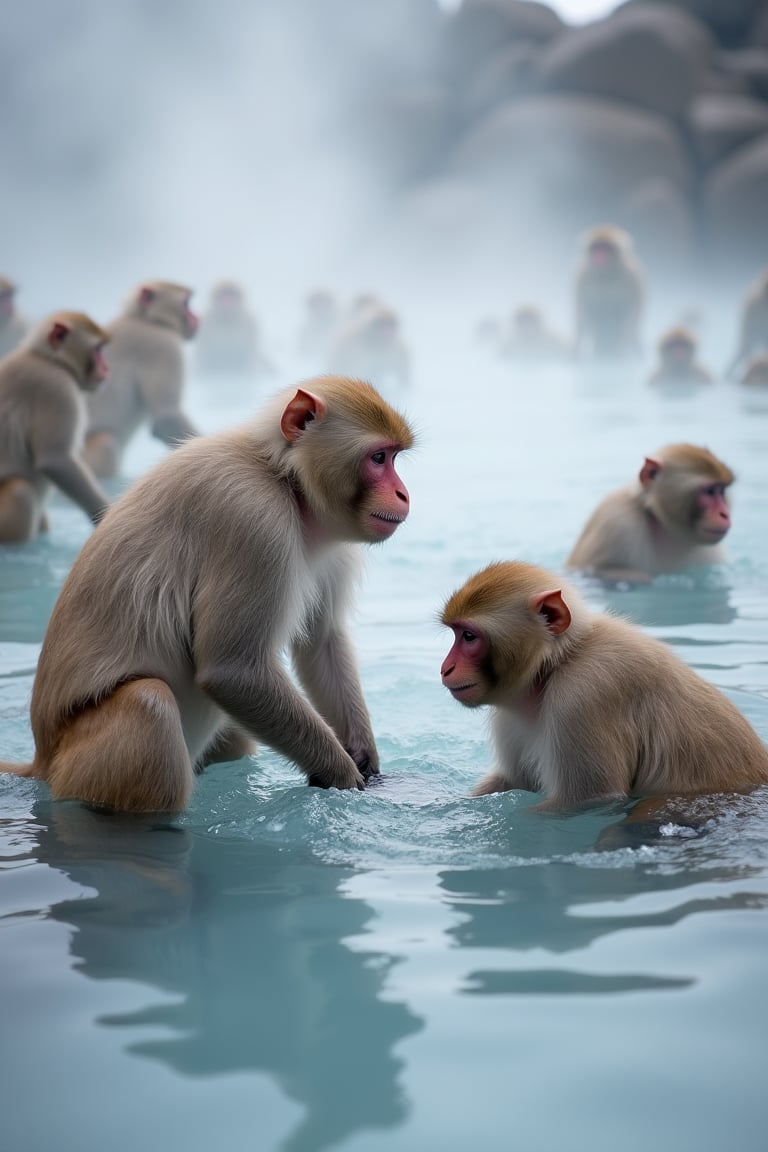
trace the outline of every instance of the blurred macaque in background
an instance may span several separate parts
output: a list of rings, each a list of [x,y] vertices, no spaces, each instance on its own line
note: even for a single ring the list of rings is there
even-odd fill
[[[653,386],[669,387],[713,384],[714,380],[712,373],[697,361],[698,341],[696,335],[691,329],[683,326],[677,326],[664,333],[658,341],[658,362],[648,381]]]
[[[0,357],[4,357],[21,343],[27,331],[27,324],[17,311],[15,301],[16,285],[6,277],[0,275]]]
[[[753,357],[749,362],[740,380],[741,384],[746,387],[763,388],[768,388],[768,353]]]
[[[598,359],[626,358],[640,353],[640,324],[644,301],[644,287],[642,269],[634,253],[630,236],[622,230],[611,226],[600,226],[589,231],[582,239],[582,253],[575,284],[576,328],[576,346],[579,353]]]
[[[304,302],[304,313],[298,339],[298,346],[300,354],[324,366],[327,362],[330,345],[339,324],[339,308],[336,298],[332,292],[326,289],[315,289],[306,296]]]
[[[202,315],[196,345],[196,366],[202,374],[226,373],[264,377],[274,375],[276,369],[262,351],[258,321],[247,305],[245,290],[236,280],[227,279],[219,282],[213,287],[208,308]]]
[[[742,372],[749,360],[756,355],[768,352],[768,269],[765,269],[751,286],[748,292],[742,309],[740,334],[738,347],[728,371],[731,376],[738,375],[740,368]]]
[[[401,334],[399,316],[393,309],[377,302],[356,303],[352,318],[339,335],[330,353],[330,370],[336,374],[366,379],[386,392],[388,387],[402,389],[410,385],[410,355]]]
[[[125,447],[142,425],[148,425],[152,435],[171,447],[198,433],[181,408],[185,379],[183,342],[195,337],[199,321],[190,308],[191,288],[164,281],[144,282],[133,292],[123,312],[108,327],[110,342],[105,353],[109,366],[108,381],[88,400],[89,424],[83,455],[98,477],[113,477],[119,472]]]
[[[564,360],[567,355],[567,345],[563,339],[547,327],[542,311],[534,305],[521,305],[512,314],[508,329],[501,342],[499,354],[506,359],[530,364],[537,363],[550,363]]]

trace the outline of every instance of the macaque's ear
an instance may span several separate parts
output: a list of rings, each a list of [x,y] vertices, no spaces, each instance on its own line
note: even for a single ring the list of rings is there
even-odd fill
[[[529,601],[531,609],[545,618],[548,631],[555,636],[567,631],[571,623],[571,613],[562,596],[561,589],[534,594]]]
[[[139,306],[142,310],[147,308],[153,300],[155,296],[154,290],[148,287],[142,287],[139,294]]]
[[[307,425],[316,419],[321,421],[327,413],[327,404],[322,398],[303,389],[299,388],[294,396],[284,409],[281,419],[281,430],[284,437],[287,441],[295,441],[299,439],[305,430]]]
[[[639,474],[639,479],[642,487],[647,489],[662,469],[661,463],[647,456]]]
[[[68,326],[59,322],[55,322],[51,327],[47,337],[49,345],[54,349],[58,349],[62,344],[68,335],[70,330]]]

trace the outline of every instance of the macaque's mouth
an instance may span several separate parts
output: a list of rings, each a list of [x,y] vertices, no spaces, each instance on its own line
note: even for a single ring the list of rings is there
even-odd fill
[[[376,519],[395,524],[400,524],[404,522],[405,517],[400,517],[393,513],[386,513],[372,512],[371,516]]]
[[[392,535],[403,521],[406,517],[400,517],[393,513],[380,513],[374,512],[370,514],[372,520],[376,521],[375,530],[381,537],[388,537]]]
[[[456,686],[445,685],[452,695],[460,694],[477,687],[476,681]]]

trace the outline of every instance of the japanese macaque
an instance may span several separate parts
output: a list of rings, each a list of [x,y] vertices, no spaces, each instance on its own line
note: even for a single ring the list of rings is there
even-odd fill
[[[743,370],[746,363],[753,356],[768,352],[768,268],[766,268],[749,289],[743,306],[739,342],[737,350],[727,372],[730,377],[737,376],[739,369]]]
[[[27,332],[27,325],[16,309],[15,301],[16,285],[6,277],[0,275],[0,358],[4,357],[19,346]]]
[[[741,384],[747,387],[762,388],[768,388],[768,352],[751,358],[747,364],[746,368],[740,381]]]
[[[327,361],[330,346],[339,322],[339,312],[337,302],[332,293],[323,289],[317,289],[306,296],[303,322],[298,339],[299,351],[304,356],[314,358],[324,365]]]
[[[454,643],[441,668],[442,681],[456,700],[469,707],[491,705],[495,766],[471,791],[476,796],[513,789],[544,792],[543,809],[562,809],[638,796],[683,795],[724,791],[744,792],[768,781],[768,750],[736,707],[711,684],[703,680],[665,645],[622,620],[591,612],[572,589],[549,571],[521,562],[495,563],[472,577],[446,603],[441,619],[454,632]]]
[[[583,255],[577,271],[575,288],[576,324],[576,349],[578,353],[599,359],[633,356],[640,351],[640,327],[644,298],[644,279],[642,269],[633,251],[631,237],[625,232],[610,225],[591,229],[583,239]]]
[[[396,312],[381,304],[372,304],[359,310],[348,326],[341,332],[330,353],[330,367],[333,372],[372,380],[378,386],[383,388],[391,385],[397,388],[406,387],[410,381],[410,368],[408,351],[400,333],[400,323]]]
[[[0,542],[29,541],[48,526],[46,506],[52,486],[77,503],[96,525],[103,515],[109,501],[80,455],[87,418],[83,394],[97,388],[107,373],[103,350],[109,335],[83,313],[64,311],[52,315],[32,331],[23,346],[0,361]]]
[[[201,373],[229,373],[268,376],[274,374],[275,368],[262,352],[258,322],[246,305],[245,292],[240,284],[232,280],[224,280],[214,286],[208,308],[201,318],[196,344],[196,366]]]
[[[542,312],[536,306],[525,305],[518,308],[512,313],[508,330],[501,341],[500,352],[501,356],[507,359],[528,363],[563,361],[566,356],[566,346],[563,340],[546,326]]]
[[[568,566],[612,582],[646,583],[659,574],[679,571],[689,567],[721,563],[725,558],[721,543],[730,528],[728,489],[735,479],[731,469],[705,448],[683,443],[667,446],[645,460],[636,482],[609,494],[592,514],[566,562]]]
[[[89,422],[83,456],[97,477],[112,477],[119,473],[124,449],[139,427],[148,423],[152,435],[172,447],[198,432],[182,410],[181,404],[185,373],[182,342],[194,338],[199,322],[190,308],[191,289],[172,283],[154,281],[145,283],[133,293],[124,312],[107,327],[111,339],[107,352],[110,379],[88,402]]]
[[[659,363],[647,381],[654,386],[668,387],[712,384],[714,379],[711,373],[697,361],[698,340],[692,329],[682,326],[677,326],[664,333],[658,343]]]
[[[362,554],[354,545],[388,540],[409,513],[409,495],[395,469],[396,456],[414,442],[409,424],[366,382],[327,376],[279,394],[249,425],[188,441],[119,498],[75,562],[54,609],[43,644],[30,707],[36,754],[31,765],[0,765],[0,769],[47,780],[54,798],[72,798],[122,811],[176,811],[187,805],[196,771],[215,761],[232,760],[253,751],[252,736],[289,758],[318,786],[356,789],[380,766],[345,618]],[[282,651],[289,647],[303,695],[283,667]]]

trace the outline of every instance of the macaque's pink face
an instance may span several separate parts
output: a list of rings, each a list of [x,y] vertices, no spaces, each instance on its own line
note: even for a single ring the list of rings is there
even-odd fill
[[[711,483],[702,485],[696,490],[695,501],[697,516],[695,527],[697,537],[702,543],[715,544],[721,541],[730,529],[731,521],[727,497],[727,486],[722,483]]]
[[[672,340],[666,346],[668,355],[674,362],[679,363],[689,362],[692,358],[692,346],[688,341],[682,340]]]
[[[241,306],[242,301],[241,294],[233,289],[222,289],[214,295],[214,310],[218,312],[229,313],[238,310]]]
[[[454,634],[454,642],[441,667],[442,682],[454,698],[466,706],[475,707],[485,702],[488,689],[487,667],[490,649],[486,636],[470,621],[458,620],[450,625]]]
[[[91,370],[89,375],[94,389],[109,375],[109,367],[103,352],[105,345],[102,343],[93,348],[91,354]]]
[[[197,315],[190,309],[190,298],[188,297],[183,303],[183,328],[185,339],[192,339],[197,333],[199,322]]]
[[[595,267],[608,267],[614,264],[616,260],[616,250],[613,244],[602,241],[598,241],[590,245],[589,250],[589,261]]]
[[[13,315],[14,307],[14,293],[11,291],[0,291],[0,317],[7,318]]]
[[[395,461],[400,449],[399,444],[383,443],[372,448],[363,459],[360,478],[364,494],[362,505],[366,538],[372,542],[389,538],[406,519],[409,511],[409,494],[395,468]]]

